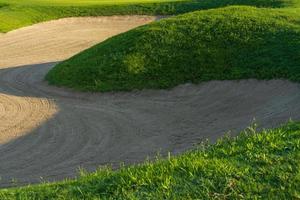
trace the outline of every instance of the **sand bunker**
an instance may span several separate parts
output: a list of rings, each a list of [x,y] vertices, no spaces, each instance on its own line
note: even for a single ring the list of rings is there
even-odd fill
[[[0,36],[0,67],[8,67],[28,64],[32,64],[63,60],[114,35],[121,33],[133,28],[150,22],[158,18],[157,17],[137,16],[115,16],[111,17],[94,17],[68,18],[46,22],[19,29]]]
[[[277,126],[291,118],[296,120],[300,118],[300,85],[283,80],[263,81],[250,80],[240,81],[213,81],[197,85],[182,85],[168,91],[164,90],[149,90],[134,92],[96,94],[73,92],[69,90],[49,86],[43,81],[43,77],[55,63],[35,64],[41,62],[64,59],[77,52],[114,34],[155,19],[151,17],[140,17],[110,18],[87,18],[86,24],[84,18],[74,19],[66,19],[49,22],[18,30],[1,36],[0,41],[6,45],[0,47],[1,64],[0,77],[0,187],[7,187],[16,184],[36,183],[42,180],[57,180],[74,177],[77,173],[76,171],[80,166],[92,171],[100,165],[111,164],[117,168],[120,162],[133,163],[142,161],[148,156],[154,156],[159,150],[162,154],[167,152],[178,153],[183,152],[202,140],[207,138],[214,141],[231,129],[233,135],[248,126],[255,117],[262,127]],[[62,28],[64,24],[72,29]],[[25,65],[18,67],[14,65]],[[115,30],[110,32],[110,28]]]
[[[135,16],[114,16],[112,17],[95,17],[73,18],[67,18],[43,23],[23,28],[4,34],[0,34],[0,69],[12,67],[20,65],[42,63],[52,61],[63,60],[91,46],[112,36],[152,21],[159,17]],[[25,93],[18,96],[14,96],[10,94],[5,94],[4,87],[11,87],[6,83],[12,79],[17,83],[21,77],[11,77],[9,75],[7,80],[2,80],[0,88],[0,144],[21,136],[29,132],[54,115],[57,111],[55,104],[49,99],[41,98],[27,97]]]

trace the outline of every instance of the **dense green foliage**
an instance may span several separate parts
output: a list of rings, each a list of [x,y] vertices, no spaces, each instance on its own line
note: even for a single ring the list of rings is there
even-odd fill
[[[81,90],[100,91],[127,90],[149,88],[167,88],[188,82],[197,83],[201,81],[215,80],[256,78],[261,79],[283,78],[295,81],[300,81],[300,12],[284,9],[271,9],[237,6],[203,11],[198,11],[166,19],[143,26],[109,39],[59,64],[49,72],[46,78],[52,84],[70,87]]]
[[[123,168],[117,171],[102,169],[92,174],[86,174],[74,181],[67,181],[59,183],[39,185],[13,189],[0,190],[0,199],[7,199],[120,199],[273,199],[296,199],[300,197],[300,123],[291,123],[280,128],[267,130],[257,133],[254,126],[249,128],[235,138],[225,138],[213,145],[203,144],[197,149],[176,157],[170,157],[165,160],[159,160],[153,163],[149,162],[140,165]]]
[[[120,15],[131,14],[164,15],[177,14],[202,9],[221,7],[228,5],[250,5],[262,7],[278,7],[297,6],[300,1],[298,0],[113,0],[115,1],[107,0],[75,0],[0,0],[0,32],[7,32],[14,29],[39,22],[59,18],[75,16],[88,16],[111,15],[122,14]]]

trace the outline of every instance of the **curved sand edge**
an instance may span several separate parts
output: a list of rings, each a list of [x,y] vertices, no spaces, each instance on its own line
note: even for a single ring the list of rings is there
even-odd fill
[[[0,35],[0,68],[31,64],[42,63],[53,61],[58,61],[63,60],[104,40],[110,37],[148,23],[160,18],[162,17],[148,16],[110,16],[106,17],[89,17],[67,18],[45,22],[22,28]]]
[[[248,126],[255,117],[262,127],[277,126],[291,118],[296,120],[300,119],[300,85],[283,80],[263,81],[252,80],[236,81],[213,81],[197,85],[182,85],[168,91],[164,90],[149,90],[127,93],[107,93],[103,94],[81,93],[48,86],[43,80],[44,75],[55,63],[32,65],[17,67],[12,66],[63,59],[91,45],[134,26],[152,21],[153,17],[137,19],[132,25],[132,18],[121,19],[112,17],[112,21],[90,19],[90,24],[85,22],[86,18],[78,19],[53,21],[21,29],[0,37],[0,42],[5,42],[5,47],[0,46],[0,144],[0,167],[1,175],[0,186],[4,187],[12,185],[11,179],[17,180],[17,184],[36,183],[41,181],[40,176],[49,181],[74,177],[79,166],[94,171],[99,165],[110,164],[117,168],[120,162],[131,163],[143,161],[147,156],[153,156],[159,151],[163,154],[167,152],[178,153],[183,152],[202,140],[207,138],[214,141],[224,135],[228,130],[232,130],[233,135]]]

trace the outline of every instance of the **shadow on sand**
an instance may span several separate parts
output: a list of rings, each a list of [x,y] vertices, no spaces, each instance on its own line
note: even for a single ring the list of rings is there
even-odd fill
[[[43,80],[46,73],[55,63],[40,64],[0,69],[0,120],[0,126],[8,126],[2,122],[10,117],[11,130],[25,132],[21,137],[16,137],[0,146],[0,187],[5,187],[58,180],[75,177],[80,166],[90,171],[94,170],[100,165],[108,164],[118,168],[120,162],[129,164],[143,161],[147,156],[154,157],[159,150],[163,156],[167,151],[176,154],[191,148],[197,143],[206,138],[213,141],[223,136],[228,130],[232,130],[232,136],[248,126],[255,117],[262,127],[268,127],[277,126],[291,118],[296,120],[300,118],[300,85],[281,80],[267,81],[248,80],[240,81],[213,81],[196,85],[182,85],[170,90],[148,90],[136,92],[104,93],[83,93],[50,86]],[[36,121],[30,129],[26,129],[26,124]],[[56,110],[48,116],[52,108]]]

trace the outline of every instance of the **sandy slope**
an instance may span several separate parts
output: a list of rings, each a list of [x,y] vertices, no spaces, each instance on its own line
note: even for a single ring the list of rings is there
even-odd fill
[[[160,17],[136,16],[115,16],[111,17],[98,17],[68,18],[46,22],[23,28],[4,34],[0,35],[0,69],[18,66],[20,65],[42,63],[52,61],[63,60],[91,46],[112,36],[152,21]],[[25,134],[53,116],[57,111],[55,104],[49,100],[44,98],[32,98],[20,97],[9,95],[0,94],[0,144]],[[0,92],[6,83],[4,82],[0,88]]]
[[[118,167],[119,162],[133,163],[144,160],[146,156],[153,156],[160,150],[163,154],[169,151],[176,153],[184,151],[203,139],[208,138],[213,141],[222,136],[226,131],[231,130],[233,134],[249,125],[254,117],[264,127],[276,126],[290,118],[300,119],[300,85],[281,80],[267,81],[246,80],[242,81],[214,81],[197,85],[183,85],[168,91],[154,91],[150,90],[127,93],[112,93],[98,94],[73,92],[68,90],[48,86],[43,80],[44,75],[55,63],[41,64],[33,64],[49,60],[63,59],[84,48],[113,34],[152,20],[154,18],[136,17],[123,19],[113,17],[111,22],[108,18],[88,18],[86,23],[90,25],[83,28],[86,24],[83,18],[75,19],[54,21],[18,30],[0,37],[0,43],[6,43],[5,47],[0,46],[1,65],[0,78],[0,186],[4,187],[13,185],[10,179],[16,179],[19,184],[40,182],[42,176],[44,180],[58,180],[68,177],[74,177],[79,166],[92,170],[103,164],[111,164]],[[72,26],[72,31],[61,26]],[[30,64],[26,66],[14,67],[12,66]],[[122,28],[118,28],[113,23],[119,24]],[[108,32],[113,27],[114,31]],[[119,19],[122,23],[115,21]]]
[[[68,18],[52,21],[42,23],[12,31],[4,35],[0,35],[0,67],[8,67],[20,65],[42,63],[52,61],[58,61],[74,55],[76,53],[110,37],[119,33],[124,32],[130,29],[152,21],[157,17],[137,16],[115,16],[111,17],[92,17],[72,18]]]

